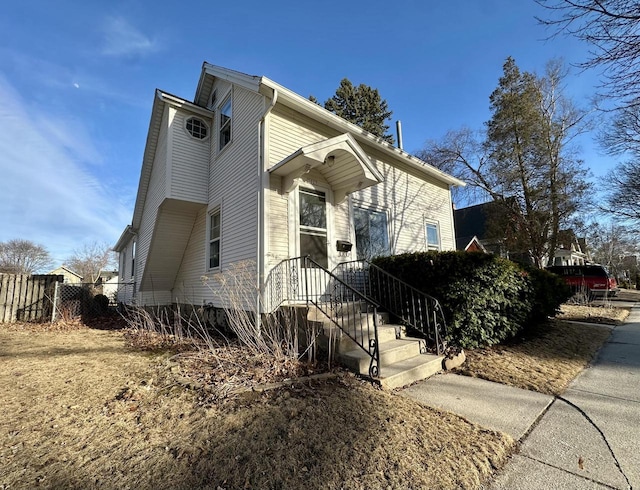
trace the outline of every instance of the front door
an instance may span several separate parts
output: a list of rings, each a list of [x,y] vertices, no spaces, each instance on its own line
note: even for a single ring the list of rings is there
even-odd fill
[[[299,248],[301,256],[308,256],[324,268],[328,268],[327,231],[327,212],[326,193],[322,191],[301,187],[299,189]]]
[[[326,292],[329,276],[323,269],[328,269],[330,264],[328,244],[328,213],[327,192],[323,189],[300,186],[298,190],[298,227],[297,234],[299,256],[308,257],[316,264],[307,263],[307,267],[301,266],[300,271],[302,299],[306,299],[307,295],[313,301],[321,301]]]

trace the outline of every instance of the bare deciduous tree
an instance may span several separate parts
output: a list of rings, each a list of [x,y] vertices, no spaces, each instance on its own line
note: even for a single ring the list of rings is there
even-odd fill
[[[541,5],[550,10],[554,17],[549,19],[539,19],[541,23],[554,29],[556,34],[562,33],[572,35],[590,44],[590,57],[581,64],[586,68],[598,68],[602,70],[603,80],[601,95],[615,103],[611,118],[611,124],[605,126],[600,135],[600,143],[611,155],[631,155],[632,159],[610,173],[607,180],[611,183],[607,193],[606,205],[601,207],[618,217],[640,223],[640,208],[638,204],[640,176],[640,0],[535,0]]]
[[[104,243],[93,242],[83,245],[81,248],[74,250],[73,254],[66,262],[66,266],[83,277],[83,281],[87,283],[95,283],[100,276],[101,272],[109,268],[115,267],[115,256],[109,245]]]
[[[588,186],[585,169],[570,147],[571,140],[585,129],[587,113],[577,108],[562,92],[562,82],[565,72],[561,63],[555,60],[550,62],[543,77],[520,71],[512,58],[508,58],[503,67],[503,75],[490,98],[492,117],[487,123],[484,137],[467,129],[448,133],[443,141],[431,144],[418,155],[426,161],[465,180],[481,196],[488,198],[503,208],[504,237],[512,242],[507,245],[511,251],[528,254],[536,265],[541,266],[546,256],[553,256],[558,244],[557,237],[561,227],[565,225],[584,200]]]
[[[536,0],[538,4],[550,10],[555,17],[547,19],[538,19],[542,24],[555,29],[555,34],[562,33],[572,35],[586,42],[591,46],[590,57],[580,65],[586,68],[601,68],[604,76],[602,88],[606,89],[603,95],[614,98],[626,105],[640,105],[640,34],[638,30],[640,23],[640,0]]]
[[[23,239],[13,239],[6,242],[0,242],[0,272],[16,274],[31,274],[42,271],[51,265],[51,258],[49,253],[45,247]]]

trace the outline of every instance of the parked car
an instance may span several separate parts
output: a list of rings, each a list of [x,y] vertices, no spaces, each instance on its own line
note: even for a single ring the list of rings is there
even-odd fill
[[[593,265],[577,265],[555,266],[546,267],[548,271],[560,275],[572,289],[577,294],[584,294],[591,298],[605,296],[614,296],[618,291],[618,287],[616,279],[601,265],[591,264]]]

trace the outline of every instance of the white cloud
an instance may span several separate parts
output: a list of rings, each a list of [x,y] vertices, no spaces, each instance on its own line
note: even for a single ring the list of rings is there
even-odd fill
[[[138,56],[147,54],[157,50],[157,43],[146,36],[121,17],[111,17],[105,22],[104,31],[104,42],[102,54],[109,56],[124,57]]]
[[[23,238],[42,244],[50,251],[56,262],[60,263],[85,242],[94,240],[115,243],[124,225],[130,221],[131,211],[120,199],[116,193],[87,170],[101,157],[86,132],[78,130],[78,124],[46,113],[41,106],[30,106],[0,72],[0,99],[4,101],[0,106],[0,175],[3,186],[0,195],[0,241],[16,238]]]
[[[77,68],[71,69],[63,64],[56,63],[49,60],[32,56],[16,50],[0,47],[0,66],[11,66],[18,77],[37,84],[44,89],[53,89],[63,93],[72,86],[84,93],[95,95],[97,99],[105,99],[130,106],[147,108],[146,99],[142,100],[138,95],[124,89],[115,89],[103,79],[95,76],[93,72]],[[34,77],[35,72],[38,76]]]

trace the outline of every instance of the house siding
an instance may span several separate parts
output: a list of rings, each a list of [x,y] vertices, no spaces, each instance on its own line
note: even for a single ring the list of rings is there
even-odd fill
[[[162,202],[165,198],[167,193],[166,180],[168,123],[169,108],[165,106],[152,169],[140,225],[138,235],[137,255],[136,260],[137,264],[135,281],[137,289],[140,287],[147,263],[150,248],[159,207]],[[138,299],[143,302],[143,297]],[[131,254],[130,249],[127,254]]]
[[[192,229],[190,233],[189,240],[185,252],[183,262],[177,275],[173,289],[173,296],[175,301],[183,304],[200,305],[204,302],[211,301],[207,294],[208,289],[201,280],[205,270],[206,254],[206,226],[207,212],[204,208],[197,215]]]
[[[411,169],[397,168],[379,160],[374,160],[374,164],[384,177],[384,182],[372,187],[352,193],[351,198],[354,205],[371,205],[387,210],[390,215],[390,245],[392,254],[427,250],[425,225],[427,221],[437,222],[439,226],[441,246],[441,250],[455,250],[453,223],[451,216],[452,205],[450,192],[447,185],[425,177],[417,177]],[[348,227],[352,228],[350,220]],[[364,147],[365,152],[369,148]]]
[[[263,111],[264,104],[263,97],[246,89],[236,86],[233,90],[232,141],[219,153],[216,133],[216,145],[211,154],[211,168],[209,185],[210,193],[209,208],[221,206],[222,214],[222,242],[221,265],[223,269],[233,262],[249,260],[256,261],[258,242],[257,220],[258,216],[258,185],[259,181],[258,166],[258,123]]]
[[[357,205],[374,206],[389,211],[389,227],[391,254],[427,250],[425,225],[427,220],[434,221],[439,225],[442,250],[455,250],[451,195],[448,185],[428,177],[398,160],[391,162],[390,157],[365,142],[360,142],[361,147],[369,156],[374,166],[384,177],[384,182],[351,194],[350,200]],[[278,106],[269,117],[269,157],[268,168],[275,165],[302,147],[340,134],[288,108]],[[269,205],[268,234],[269,238],[268,247],[269,267],[289,256],[289,242],[288,227],[284,226],[288,218],[287,180],[271,174],[268,193]],[[338,240],[355,240],[349,200],[333,205],[333,239]],[[321,175],[312,171],[302,178],[307,181],[326,182]],[[340,260],[349,260],[356,257],[353,251],[350,255]]]
[[[216,116],[213,126],[207,165],[210,170],[208,174],[208,207],[198,213],[173,288],[174,301],[196,305],[212,302],[215,306],[222,306],[224,302],[216,276],[219,270],[207,270],[207,222],[210,211],[219,207],[221,211],[221,270],[225,270],[237,263],[249,263],[253,269],[247,277],[248,287],[255,287],[255,265],[258,247],[258,124],[264,110],[264,100],[262,96],[238,86],[232,88],[232,140],[222,151],[218,151],[219,123]],[[226,99],[229,84],[218,83],[213,86],[217,91],[219,104]],[[212,279],[205,284],[201,279],[204,274]]]
[[[208,203],[208,188],[209,156],[211,151],[212,127],[212,120],[198,115],[194,115],[186,111],[171,108],[169,118],[171,139],[170,143],[171,155],[168,168],[169,196],[174,199],[206,204]],[[185,127],[186,121],[191,115],[205,121],[209,128],[209,136],[203,140],[199,140],[190,136]]]

